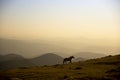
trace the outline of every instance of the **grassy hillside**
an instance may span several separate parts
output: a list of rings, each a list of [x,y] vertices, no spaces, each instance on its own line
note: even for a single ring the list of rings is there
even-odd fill
[[[115,55],[117,56],[108,56],[101,58],[97,59],[93,59],[81,62],[78,62],[70,64],[66,64],[62,65],[64,64],[58,65],[58,64],[51,66],[47,66],[47,65],[40,67],[39,66],[33,67],[28,67],[30,68],[24,67],[8,70],[0,71],[1,78],[0,80],[5,80],[5,78],[8,79],[8,78],[14,80],[120,80],[120,76],[119,78],[120,72],[120,55]]]

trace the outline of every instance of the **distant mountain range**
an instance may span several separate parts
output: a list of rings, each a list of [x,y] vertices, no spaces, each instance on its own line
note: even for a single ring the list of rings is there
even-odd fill
[[[41,55],[41,56],[30,59],[30,62],[34,63],[34,64],[39,66],[42,65],[51,65],[58,64],[62,64],[63,58],[62,57],[52,53],[46,53],[48,54]]]
[[[58,64],[62,64],[62,62],[63,58],[68,57],[72,55],[71,52],[72,54],[72,48],[71,50],[67,48],[62,47],[57,45],[55,45],[42,41],[38,42],[34,42],[18,40],[4,39],[0,39],[0,54],[4,54],[5,55],[0,55],[0,69],[5,69],[9,68],[22,67],[37,66],[50,65]],[[79,52],[77,53],[73,53],[73,56],[75,56],[74,62],[86,60],[86,59],[97,58],[102,57],[107,55],[105,55],[100,53],[86,52]],[[23,58],[27,56],[29,57],[33,57],[34,58]],[[35,55],[38,57],[34,57]],[[46,53],[48,54],[43,54]],[[71,54],[66,54],[69,53]],[[41,56],[38,56],[39,55]]]
[[[49,65],[62,64],[63,60],[63,57],[60,56],[52,53],[48,53],[34,58],[28,59],[23,57],[23,56],[16,54],[1,55],[0,56],[0,69],[7,69],[12,68],[23,67],[38,66]],[[75,59],[73,59],[73,62],[75,62],[87,60],[87,58],[75,57]]]
[[[26,67],[33,66],[33,64],[27,59],[26,59],[23,57],[19,55],[13,54],[7,54],[9,55],[0,56],[0,69],[6,69],[20,67]]]
[[[55,54],[49,53],[42,55],[41,56],[30,59],[27,59],[19,55],[13,54],[3,55],[5,56],[1,55],[0,56],[0,69],[7,69],[12,68],[23,67],[38,66],[49,65],[62,64],[63,57],[62,59],[62,57]]]

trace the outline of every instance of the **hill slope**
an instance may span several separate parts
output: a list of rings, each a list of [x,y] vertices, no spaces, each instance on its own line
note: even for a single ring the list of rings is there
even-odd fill
[[[0,69],[7,69],[20,67],[24,67],[37,66],[50,65],[61,64],[63,59],[62,57],[52,53],[46,53],[48,54],[41,55],[41,56],[30,59],[27,59],[19,55],[13,54],[3,55],[5,56],[1,55],[0,58]]]
[[[10,70],[2,71],[0,72],[1,76],[2,79],[6,79],[11,78],[9,79],[13,79],[17,78],[15,79],[28,80],[120,80],[120,62],[119,58],[120,60],[120,55],[115,55],[117,56],[107,56],[102,58],[96,59],[91,59],[86,61],[78,62],[72,64],[60,65],[46,66],[38,67],[34,67],[21,69],[19,68]]]
[[[7,55],[1,55],[0,58],[0,62],[4,61],[15,60],[23,60],[25,58],[21,56],[16,54],[9,54]]]
[[[31,62],[37,65],[48,65],[61,64],[63,59],[62,57],[52,53],[49,53],[42,55],[38,57],[34,58],[30,60]]]
[[[30,60],[28,60],[23,57],[19,55],[13,54],[7,54],[9,55],[1,56],[0,61],[0,69],[7,69],[21,67],[27,67],[32,66],[34,65],[30,62],[28,61]]]

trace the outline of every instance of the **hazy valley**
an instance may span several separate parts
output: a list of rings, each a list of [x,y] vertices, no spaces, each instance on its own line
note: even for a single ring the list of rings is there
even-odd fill
[[[92,41],[88,39],[89,40],[84,39],[80,39],[76,41],[72,40],[74,41],[65,40],[67,41],[63,40],[58,41],[54,40],[56,41],[51,40],[53,41],[39,40],[35,41],[34,39],[34,41],[26,40],[22,40],[6,39],[2,39],[1,37],[0,42],[0,54],[6,55],[7,54],[13,53],[16,54],[24,56],[22,57],[31,58],[35,57],[48,53],[53,53],[59,55],[63,57],[68,57],[66,56],[74,55],[75,57],[80,56],[84,58],[92,58],[92,57],[89,56],[92,54],[94,55],[93,59],[95,57],[100,57],[111,54],[118,54],[119,52],[119,46],[110,47],[109,45],[105,47],[106,46],[101,46],[99,43],[99,42]],[[109,43],[110,42],[106,43],[109,44]],[[99,44],[94,44],[97,43]],[[78,42],[79,41],[81,42]],[[94,42],[96,43],[93,43]]]
[[[119,19],[120,21],[120,0],[0,0],[0,58],[0,80],[120,80],[120,24]]]
[[[118,75],[120,75],[120,72],[118,68],[120,67],[120,64],[119,55],[113,56],[99,52],[99,50],[103,49],[105,47],[100,48],[100,44],[97,48],[94,43],[94,48],[93,45],[90,44],[86,44],[83,39],[83,43],[77,44],[82,46],[76,47],[78,48],[74,49],[75,47],[73,46],[72,48],[73,43],[71,42],[69,42],[67,43],[72,45],[68,45],[64,43],[58,42],[40,40],[42,41],[28,41],[22,40],[4,39],[0,39],[0,64],[0,79],[3,80],[9,80],[7,79],[14,80],[59,80],[81,80],[79,79],[86,80],[119,80],[120,78]],[[72,64],[63,64],[63,59],[67,57],[71,56],[71,55],[75,57],[72,61]],[[119,51],[119,47],[115,47],[113,51],[113,53],[115,49],[116,53],[115,53],[116,55]],[[54,74],[58,75],[55,78]],[[99,75],[96,75],[96,73],[99,73]],[[76,49],[79,48],[80,48],[80,50]],[[108,50],[111,50],[109,47]],[[98,51],[97,53],[96,50],[98,50]],[[89,47],[90,45],[92,46],[90,47]],[[82,48],[83,50],[83,51],[81,50]]]

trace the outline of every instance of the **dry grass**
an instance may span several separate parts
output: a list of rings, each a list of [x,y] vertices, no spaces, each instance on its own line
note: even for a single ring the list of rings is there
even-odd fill
[[[116,56],[112,57],[107,57],[99,59],[90,60],[82,62],[79,62],[71,64],[60,65],[46,66],[37,67],[23,68],[18,68],[9,70],[1,71],[0,71],[3,75],[4,73],[4,77],[11,78],[17,78],[23,80],[81,80],[79,79],[84,80],[99,80],[110,79],[108,78],[117,80],[117,78],[111,77],[113,78],[108,77],[109,74],[112,75],[109,73],[105,73],[108,71],[113,69],[117,69],[118,66],[120,66],[120,62],[118,58],[119,57],[120,59],[120,56]],[[110,62],[115,63],[117,62],[117,64],[109,64],[112,63]],[[120,72],[118,73],[116,74],[120,74]]]

